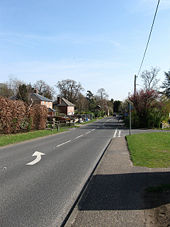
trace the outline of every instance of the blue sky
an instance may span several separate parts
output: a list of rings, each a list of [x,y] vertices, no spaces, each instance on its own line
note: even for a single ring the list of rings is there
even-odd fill
[[[32,83],[41,79],[53,86],[60,80],[69,78],[77,81],[81,83],[85,90],[91,90],[94,94],[100,88],[104,87],[110,98],[123,100],[128,96],[128,92],[133,92],[133,76],[138,70],[146,43],[156,6],[158,0],[120,0],[118,1],[110,0],[31,0],[27,1],[15,0],[0,0],[0,82],[5,82],[11,77],[15,77],[28,83]],[[160,68],[159,76],[162,81],[164,78],[164,71],[170,70],[170,0],[161,0],[160,7],[157,16],[150,44],[142,70],[148,69],[152,66],[156,66]],[[140,78],[137,84],[141,84]]]

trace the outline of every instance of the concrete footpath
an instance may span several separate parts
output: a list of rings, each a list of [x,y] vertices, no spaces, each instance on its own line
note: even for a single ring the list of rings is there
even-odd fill
[[[144,199],[144,192],[146,187],[168,182],[170,182],[170,175],[169,173],[170,169],[156,168],[158,169],[153,169],[142,167],[134,167],[131,163],[127,146],[124,136],[119,138],[114,138],[93,175],[87,187],[71,215],[65,226],[67,227],[94,226],[98,227],[102,226],[125,227],[134,227],[138,226],[142,227],[147,226],[152,226],[152,222],[148,217],[148,211],[152,208],[151,205],[146,203]]]

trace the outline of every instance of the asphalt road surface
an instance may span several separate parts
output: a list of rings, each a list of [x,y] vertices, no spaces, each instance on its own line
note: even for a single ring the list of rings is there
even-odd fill
[[[35,227],[60,226],[70,210],[84,185],[99,159],[110,141],[114,137],[120,137],[128,134],[128,130],[123,129],[123,124],[115,118],[110,117],[88,125],[63,133],[13,145],[0,148],[0,227]],[[141,132],[137,130],[133,133]]]

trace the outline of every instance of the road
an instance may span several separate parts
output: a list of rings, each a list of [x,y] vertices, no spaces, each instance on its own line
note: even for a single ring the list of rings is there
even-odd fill
[[[35,227],[60,226],[71,208],[88,178],[105,149],[113,137],[120,137],[128,134],[128,130],[122,129],[122,124],[115,119],[110,117],[88,125],[63,133],[13,145],[0,148],[0,227],[11,227],[15,226],[20,227]],[[140,131],[133,131],[137,133]]]

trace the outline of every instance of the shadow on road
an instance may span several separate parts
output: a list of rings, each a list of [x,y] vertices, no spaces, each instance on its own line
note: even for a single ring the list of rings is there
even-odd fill
[[[165,204],[170,203],[170,196],[166,196],[163,200],[157,200],[152,203],[148,203],[144,197],[145,196],[144,191],[149,186],[157,186],[155,185],[170,183],[170,172],[155,172],[153,173],[147,172],[143,173],[129,173],[125,174],[105,175],[94,175],[88,187],[82,197],[78,205],[79,210],[138,210],[152,208]]]

